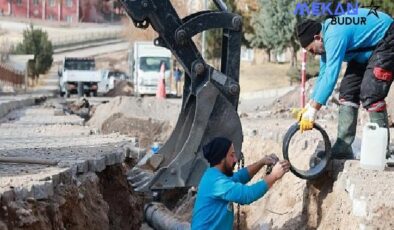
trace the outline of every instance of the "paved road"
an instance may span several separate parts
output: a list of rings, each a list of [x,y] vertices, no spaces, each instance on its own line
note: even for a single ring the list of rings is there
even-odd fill
[[[54,62],[58,62],[62,61],[64,57],[84,57],[95,56],[114,52],[121,51],[125,51],[129,49],[130,43],[128,42],[121,42],[121,43],[105,45],[103,46],[88,48],[72,51],[61,53],[59,53],[54,55]]]
[[[123,25],[98,24],[81,24],[77,26],[54,26],[38,24],[34,23],[34,27],[41,29],[47,32],[50,39],[56,40],[69,38],[76,37],[80,37],[84,35],[102,33],[120,33],[123,29]],[[28,23],[4,20],[4,18],[1,18],[0,23],[1,28],[10,32],[9,36],[11,40],[20,40],[22,36],[22,32],[30,26]]]
[[[53,195],[53,189],[59,182],[54,178],[65,173],[72,174],[89,172],[100,172],[108,165],[122,162],[127,154],[123,150],[125,144],[132,144],[133,139],[116,134],[102,135],[96,130],[84,125],[84,120],[76,115],[70,115],[64,112],[63,107],[64,99],[56,98],[47,101],[43,104],[12,111],[0,120],[0,196],[11,189],[16,193],[19,199],[24,199],[29,196],[40,199]],[[59,162],[55,165],[16,163],[18,164],[1,163],[1,160],[10,159],[10,157],[26,158],[30,160],[41,160]]]

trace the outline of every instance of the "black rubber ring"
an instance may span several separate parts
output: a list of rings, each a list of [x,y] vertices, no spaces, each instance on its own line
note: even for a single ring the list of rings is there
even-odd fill
[[[283,153],[283,157],[290,162],[290,171],[295,175],[300,178],[308,180],[314,179],[321,175],[325,170],[327,166],[331,156],[331,143],[329,137],[323,128],[319,125],[314,122],[314,129],[318,130],[321,134],[323,138],[324,142],[325,152],[324,156],[318,164],[308,170],[301,170],[294,167],[291,163],[289,159],[288,151],[290,142],[292,137],[299,131],[299,123],[297,122],[291,126],[288,130],[284,137],[282,149]]]

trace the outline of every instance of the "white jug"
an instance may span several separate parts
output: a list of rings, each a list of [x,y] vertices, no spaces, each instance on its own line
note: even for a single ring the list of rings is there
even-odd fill
[[[385,167],[386,161],[387,143],[388,135],[387,128],[381,128],[375,123],[368,123],[364,126],[363,130],[360,159],[360,167],[366,169],[383,171]]]

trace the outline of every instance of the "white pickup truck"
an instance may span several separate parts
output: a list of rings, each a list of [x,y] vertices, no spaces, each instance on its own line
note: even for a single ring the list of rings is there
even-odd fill
[[[166,64],[165,65],[165,73],[166,93],[170,95],[171,85],[171,78],[170,78],[172,70],[172,56],[171,51],[165,48],[154,45],[152,41],[137,41],[129,52],[129,61],[130,73],[132,73],[132,81],[134,85],[136,95],[149,95],[156,94],[156,92],[160,74],[160,68],[162,63]]]
[[[59,70],[58,74],[60,78],[59,83],[60,95],[70,97],[71,94],[76,94],[76,93],[80,96],[91,96],[89,95],[97,96],[98,83],[102,80],[101,71],[96,70],[95,62],[95,58],[74,58],[66,57],[63,62],[63,67]]]
[[[110,91],[110,90],[114,89],[117,82],[120,81],[125,80],[129,80],[128,77],[125,72],[114,70],[103,69],[102,71],[101,69],[102,76],[102,80],[99,82],[98,87],[98,94],[104,95]]]

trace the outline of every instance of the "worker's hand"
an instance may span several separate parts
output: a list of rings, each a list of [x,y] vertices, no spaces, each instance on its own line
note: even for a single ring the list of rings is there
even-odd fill
[[[307,106],[298,112],[297,116],[298,122],[299,120],[300,130],[302,134],[304,131],[311,130],[313,129],[313,125],[316,118],[316,115],[317,109],[316,109],[309,104],[307,104]]]
[[[282,178],[283,175],[288,172],[290,168],[290,164],[287,160],[283,160],[276,163],[272,170],[271,175],[277,180],[281,178]]]
[[[279,158],[274,154],[269,154],[271,155],[266,155],[262,160],[264,165],[267,165],[268,166],[276,164],[279,160]]]

